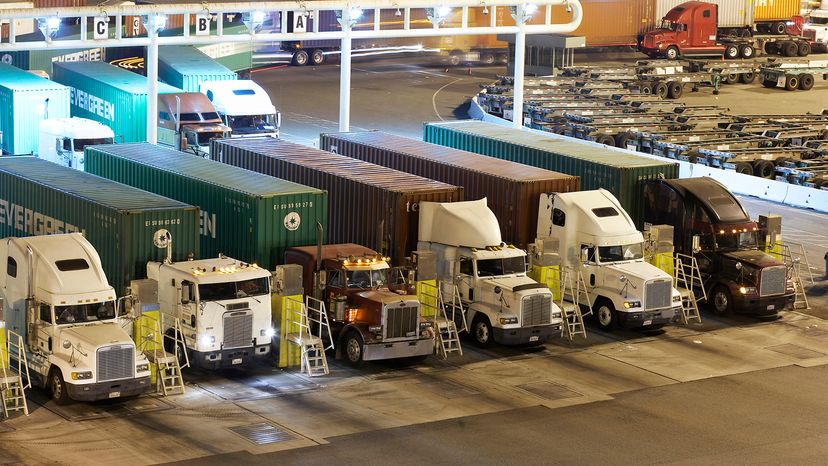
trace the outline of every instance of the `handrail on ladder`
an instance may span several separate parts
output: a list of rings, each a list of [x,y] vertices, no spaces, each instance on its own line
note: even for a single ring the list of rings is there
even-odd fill
[[[318,337],[324,341],[323,336],[323,332],[327,331],[328,345],[324,346],[324,350],[334,349],[334,342],[331,331],[329,321],[324,302],[307,295],[305,305],[305,315],[308,325],[308,331],[312,333],[312,329],[311,324],[316,324],[319,329],[319,333]],[[315,315],[311,315],[312,310]]]
[[[9,362],[8,366],[2,364],[3,377],[9,377],[8,371],[15,372],[11,362],[11,356],[15,354],[16,368],[16,373],[21,379],[22,389],[26,389],[31,388],[31,380],[28,367],[28,363],[26,353],[23,344],[23,340],[22,336],[15,332],[10,330],[6,330],[7,335],[5,348],[0,348],[0,360]],[[25,373],[26,384],[23,386],[23,379]]]

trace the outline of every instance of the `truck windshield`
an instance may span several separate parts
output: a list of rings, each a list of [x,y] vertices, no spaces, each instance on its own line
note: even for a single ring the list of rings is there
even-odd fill
[[[828,17],[816,17],[812,16],[809,21],[810,24],[828,25]]]
[[[74,139],[74,151],[78,152],[83,151],[86,146],[90,146],[106,144],[113,144],[113,138],[96,138],[92,139]]]
[[[233,117],[228,115],[228,126],[230,126],[234,134],[245,134],[270,133],[276,131],[275,122],[275,115],[245,115]]]
[[[642,244],[638,243],[615,246],[602,246],[598,247],[599,259],[601,263],[607,263],[621,261],[635,260],[643,258],[643,251]]]
[[[757,247],[757,239],[756,232],[751,231],[749,232],[731,233],[727,234],[717,235],[716,239],[718,248],[731,250],[742,249],[752,249]]]
[[[347,272],[348,288],[356,288],[363,289],[376,288],[385,286],[387,281],[386,270],[352,270]]]
[[[522,255],[518,257],[503,258],[493,259],[477,260],[477,269],[479,277],[506,275],[526,272],[525,259]]]
[[[101,303],[93,303],[63,306],[55,306],[56,324],[75,324],[99,321],[115,318],[115,308],[113,300]]]
[[[662,22],[660,26],[661,29],[666,29],[671,31],[675,31],[677,28],[677,23],[672,22],[667,20],[662,20]]]
[[[229,282],[206,284],[199,284],[199,297],[201,301],[213,301],[244,298],[269,294],[269,280],[265,277],[233,282]]]

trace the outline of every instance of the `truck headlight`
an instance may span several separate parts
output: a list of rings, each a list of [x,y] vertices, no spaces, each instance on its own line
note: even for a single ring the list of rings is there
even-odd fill
[[[71,372],[71,376],[72,380],[84,380],[91,379],[92,377],[92,372],[90,371],[73,372],[75,371]]]
[[[273,338],[275,335],[275,329],[271,328],[266,328],[268,329],[262,329],[260,333],[260,335],[265,337],[268,338]]]
[[[149,364],[147,363],[144,363],[136,365],[136,372],[144,372],[149,371]]]
[[[749,294],[755,294],[756,292],[756,288],[754,287],[745,287],[743,286],[739,288],[740,293],[744,295]]]
[[[200,338],[199,342],[200,340],[201,345],[205,346],[214,344],[216,340],[215,336],[205,335],[204,335]]]
[[[519,319],[515,316],[511,316],[509,317],[501,317],[499,320],[501,325],[512,324],[517,324]]]
[[[642,306],[640,301],[624,301],[623,305],[625,309],[629,309]]]
[[[382,331],[382,327],[383,326],[379,325],[368,326],[368,330],[373,333],[381,333]]]

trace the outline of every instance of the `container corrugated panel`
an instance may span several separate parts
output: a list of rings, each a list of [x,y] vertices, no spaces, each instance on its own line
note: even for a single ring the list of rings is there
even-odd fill
[[[85,149],[85,170],[97,175],[200,207],[202,216],[201,237],[201,251],[204,257],[215,257],[220,253],[270,269],[281,262],[285,247],[315,244],[317,221],[327,228],[327,195],[324,191],[242,169],[171,149],[146,143],[90,146]]]
[[[29,154],[37,152],[38,146],[40,121],[49,118],[68,118],[69,114],[70,91],[67,87],[6,64],[0,64],[0,130],[3,136],[2,141],[4,150],[12,154]]]
[[[636,44],[638,35],[651,31],[658,22],[662,16],[656,16],[656,0],[581,0],[584,19],[578,28],[570,34],[576,36],[585,36],[586,46],[608,46]],[[564,6],[556,6],[552,8],[553,21],[559,22],[568,21],[572,13],[566,13]]]
[[[331,243],[357,243],[390,255],[394,261],[400,261],[416,247],[418,231],[418,204],[423,201],[450,202],[463,200],[463,189],[458,187],[343,156],[272,138],[235,138],[211,141],[211,158],[222,162],[328,191],[329,195],[329,228],[326,235]]]
[[[71,115],[98,121],[112,128],[117,142],[140,142],[146,140],[147,102],[147,78],[104,62],[62,62],[53,64],[53,80],[70,87],[71,91],[70,106]],[[158,94],[181,93],[181,90],[159,82]]]
[[[536,238],[539,197],[542,193],[578,191],[579,187],[579,177],[555,172],[514,162],[496,159],[469,152],[376,131],[364,132],[320,134],[320,149],[325,150],[464,188],[465,199],[478,199],[486,197],[488,205],[499,220],[503,240],[524,247]]]
[[[430,123],[424,124],[424,139],[429,142],[573,175],[580,177],[582,190],[605,188],[614,194],[638,226],[642,227],[643,205],[643,185],[645,180],[660,178],[673,179],[678,177],[678,164],[600,148],[574,139],[555,139],[539,134],[526,131],[518,131],[499,125],[473,120],[450,122]]]
[[[787,21],[800,14],[800,6],[801,2],[798,0],[755,0],[754,7],[754,19],[758,22],[763,21],[782,20]]]
[[[167,46],[159,48],[159,77],[165,82],[186,92],[199,92],[199,86],[201,82],[234,80],[237,78],[235,73],[224,66],[214,61],[202,52],[191,46]]]
[[[0,162],[0,237],[67,233],[81,231],[99,253],[104,270],[110,283],[121,297],[132,279],[146,278],[146,262],[164,260],[166,252],[153,244],[153,233],[162,228],[169,231],[173,238],[173,260],[186,260],[190,254],[199,257],[198,231],[200,218],[198,209],[190,205],[33,157],[1,157]]]
[[[87,6],[87,0],[33,0],[34,8],[51,8],[70,7],[74,7]]]

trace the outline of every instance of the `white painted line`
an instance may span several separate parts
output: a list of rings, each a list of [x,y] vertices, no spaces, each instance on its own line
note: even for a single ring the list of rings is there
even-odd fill
[[[455,83],[463,80],[465,78],[458,78],[453,81],[446,84],[441,87],[436,91],[434,93],[432,97],[432,104],[434,112],[441,121],[445,121],[440,115],[437,109],[436,102],[436,98],[439,92],[440,92],[447,87]]]

